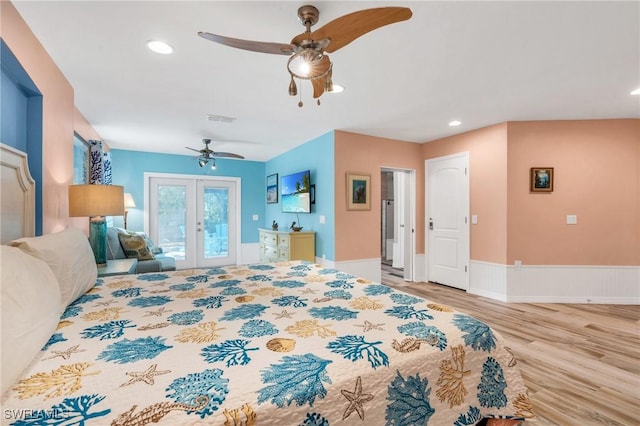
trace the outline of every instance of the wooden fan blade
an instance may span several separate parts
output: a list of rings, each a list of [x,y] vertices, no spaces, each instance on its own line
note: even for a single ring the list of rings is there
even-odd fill
[[[386,25],[407,20],[412,17],[412,12],[409,8],[399,7],[383,7],[379,8],[367,9],[351,13],[338,18],[328,23],[317,30],[312,32],[308,38],[315,40],[326,38],[330,38],[331,42],[325,51],[331,53],[345,46],[359,37],[371,31]]]
[[[215,152],[215,151],[211,154],[215,157],[224,157],[233,158],[244,159],[245,157],[238,154],[231,153],[227,152]]]
[[[290,44],[280,43],[263,42],[246,40],[222,36],[205,32],[198,32],[198,36],[214,42],[232,47],[256,52],[273,54],[290,55],[294,52],[296,46]]]

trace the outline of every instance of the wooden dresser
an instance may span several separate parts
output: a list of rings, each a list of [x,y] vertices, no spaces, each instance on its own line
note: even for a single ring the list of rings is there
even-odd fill
[[[282,231],[278,231],[267,229],[259,229],[260,259],[261,262],[269,262],[295,260],[306,260],[311,262],[315,262],[315,232],[311,231],[302,231],[296,232]]]

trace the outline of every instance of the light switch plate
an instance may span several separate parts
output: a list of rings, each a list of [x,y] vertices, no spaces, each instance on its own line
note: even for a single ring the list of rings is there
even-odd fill
[[[321,224],[325,224],[325,217],[324,215],[320,215],[319,218],[319,223]]]
[[[478,216],[476,215],[472,215],[471,219],[471,223],[473,224],[477,224],[478,222]]]
[[[255,214],[252,217],[253,221],[258,221],[259,219],[259,215]]]
[[[577,223],[577,215],[567,215],[566,218],[566,223],[569,225],[576,225]]]

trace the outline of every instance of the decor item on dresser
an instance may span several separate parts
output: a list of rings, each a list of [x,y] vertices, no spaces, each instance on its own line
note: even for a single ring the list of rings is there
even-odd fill
[[[294,232],[286,231],[277,231],[265,229],[259,229],[260,261],[273,262],[277,261],[306,260],[311,262],[315,262],[315,232],[311,231],[298,231]]]
[[[90,243],[95,257],[96,263],[100,266],[106,265],[107,257],[107,226],[104,216],[114,216],[123,215],[124,211],[124,194],[122,186],[114,185],[98,185],[89,184],[85,185],[72,185],[68,187],[69,207],[69,217],[90,217]]]
[[[128,209],[132,208],[136,208],[136,205],[131,193],[125,193],[124,196],[124,227],[125,231],[127,229],[127,225]]]
[[[371,175],[367,174],[347,172],[346,178],[347,210],[370,210]]]
[[[135,273],[160,272],[176,270],[175,258],[164,255],[162,248],[156,246],[146,234],[142,232],[135,233],[127,231],[123,229],[110,226],[107,230],[108,252],[108,260],[135,258],[138,260]],[[128,246],[129,255],[126,253],[123,242]]]
[[[553,192],[554,178],[554,167],[532,167],[530,170],[530,192]]]

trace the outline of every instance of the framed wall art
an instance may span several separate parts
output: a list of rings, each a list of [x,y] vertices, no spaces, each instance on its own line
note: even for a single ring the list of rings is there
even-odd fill
[[[270,204],[274,203],[278,203],[278,173],[267,176],[266,183],[267,199],[267,203]]]
[[[73,165],[74,169],[73,180],[73,184],[88,184],[90,175],[90,145],[78,135],[74,133],[73,152]]]
[[[553,192],[554,182],[554,167],[532,167],[530,170],[530,192]]]
[[[371,175],[348,172],[346,176],[347,210],[371,210]]]

